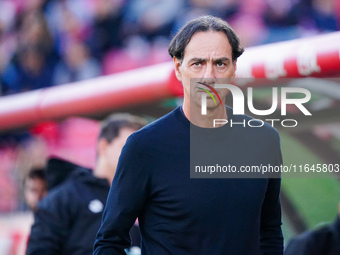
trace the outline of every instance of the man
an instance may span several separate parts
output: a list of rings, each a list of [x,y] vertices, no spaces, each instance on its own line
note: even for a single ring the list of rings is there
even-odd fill
[[[269,125],[254,129],[238,125],[232,128],[225,125],[218,128],[205,128],[212,127],[209,123],[212,119],[232,119],[239,122],[243,119],[250,120],[249,115],[234,116],[232,109],[224,107],[226,91],[219,91],[223,102],[215,105],[213,101],[207,101],[207,117],[202,120],[200,100],[202,95],[198,86],[205,85],[214,86],[218,78],[231,79],[235,74],[237,58],[242,54],[243,50],[240,46],[238,37],[225,21],[211,16],[203,16],[188,23],[176,34],[169,46],[169,53],[173,59],[177,78],[182,82],[184,90],[184,101],[182,106],[130,136],[122,152],[104,211],[102,224],[94,246],[94,255],[109,255],[124,254],[124,248],[129,246],[129,230],[138,216],[142,239],[142,255],[190,255],[194,254],[221,255],[256,255],[260,254],[283,255],[283,241],[281,229],[281,210],[279,198],[280,186],[280,179],[246,179],[216,178],[208,179],[190,178],[190,160],[191,150],[204,154],[210,150],[190,147],[191,130],[195,130],[201,133],[201,138],[209,138],[225,146],[219,152],[221,157],[237,166],[261,163],[281,165],[281,156],[278,133]],[[122,194],[130,193],[129,199],[122,199]],[[199,81],[193,84],[189,82],[194,78]]]
[[[33,212],[36,211],[38,202],[44,197],[46,196],[47,192],[47,185],[45,173],[44,169],[32,169],[27,176],[24,181],[24,196],[26,203],[28,206]]]
[[[306,232],[302,234],[291,240],[285,250],[285,255],[336,255],[340,254],[340,204],[339,202],[338,214],[336,218],[332,224],[325,226],[315,230]]]
[[[102,213],[106,200],[110,185],[115,174],[118,158],[128,136],[146,124],[144,119],[134,116],[126,114],[120,114],[118,115],[113,115],[103,122],[99,136],[97,146],[97,163],[92,175],[92,171],[57,158],[53,158],[48,161],[47,170],[47,177],[49,189],[49,194],[41,201],[35,214],[35,221],[32,227],[27,250],[28,255],[40,254],[71,255],[77,255],[92,254],[94,240],[101,223]],[[122,199],[126,199],[128,193],[123,195]]]

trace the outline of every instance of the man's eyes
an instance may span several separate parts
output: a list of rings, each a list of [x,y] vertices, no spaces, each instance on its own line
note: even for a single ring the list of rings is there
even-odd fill
[[[223,62],[218,62],[215,64],[219,67],[224,67],[227,65]]]
[[[226,63],[222,62],[217,62],[214,64],[218,67],[225,67],[228,65]],[[194,62],[192,65],[196,67],[198,67],[202,66],[202,62]]]

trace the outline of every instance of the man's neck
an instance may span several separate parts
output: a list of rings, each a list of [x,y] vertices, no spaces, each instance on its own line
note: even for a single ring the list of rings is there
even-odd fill
[[[228,119],[227,112],[225,107],[220,105],[218,107],[210,109],[208,107],[207,112],[207,114],[202,116],[201,111],[201,107],[198,105],[190,105],[190,102],[189,104],[184,101],[182,107],[184,114],[189,121],[193,124],[200,127],[207,128],[213,128],[214,119]]]
[[[115,172],[115,170],[113,171],[112,169],[108,169],[103,162],[97,162],[97,164],[94,170],[93,171],[93,175],[97,177],[97,178],[106,179],[107,179],[110,185],[111,185],[112,180]]]

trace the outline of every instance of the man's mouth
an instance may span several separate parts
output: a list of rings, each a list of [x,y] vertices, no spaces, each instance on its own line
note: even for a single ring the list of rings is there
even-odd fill
[[[212,96],[211,92],[212,93],[214,93],[217,97],[221,105],[222,105],[222,102],[220,97],[216,90],[210,85],[200,82],[198,82],[196,83],[203,85],[199,87],[196,87],[203,92],[205,92],[209,94],[210,94],[211,98]],[[211,90],[210,91],[206,89],[207,88]],[[204,86],[205,88],[203,88]]]
[[[198,87],[198,92],[203,93],[207,91],[210,92],[210,93],[214,93],[214,92],[210,90],[206,90],[206,91],[202,90],[199,88]]]

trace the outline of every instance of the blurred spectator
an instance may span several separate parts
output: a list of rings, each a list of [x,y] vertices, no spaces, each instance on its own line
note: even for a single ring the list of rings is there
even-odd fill
[[[298,25],[301,17],[301,14],[299,8],[299,0],[276,1],[274,0],[265,0],[266,8],[263,14],[263,19],[265,24],[268,28],[268,32],[267,37],[261,43],[269,43],[298,38],[301,36],[301,31]]]
[[[309,8],[311,9],[306,11],[310,13],[310,15],[308,15],[309,19],[309,23],[310,22],[320,31],[325,31],[327,32],[332,31],[336,31],[338,28],[337,24],[336,9],[336,5],[340,3],[336,0],[311,0],[311,2]]]
[[[54,49],[54,44],[51,36],[47,28],[43,13],[24,13],[18,20],[18,46],[17,53],[11,62],[4,71],[2,75],[3,85],[3,94],[10,94],[51,86],[52,82],[52,76],[55,63],[57,58]]]
[[[22,47],[26,45],[35,45],[40,47],[42,51],[43,51],[48,55],[52,53],[54,49],[54,41],[52,35],[48,29],[45,17],[43,13],[39,11],[35,12],[25,12],[18,16],[17,19],[18,38],[19,44]]]
[[[60,61],[56,67],[53,79],[53,84],[56,85],[68,83],[93,78],[99,76],[101,73],[101,68],[99,63],[95,59],[91,57],[90,53],[86,45],[78,41],[70,41],[67,45],[63,57],[63,61]]]
[[[287,255],[340,255],[340,202],[338,214],[336,218],[332,224],[328,225],[312,231],[306,232],[291,240],[286,249],[284,254]]]
[[[21,12],[25,12],[29,13],[39,11],[44,9],[46,5],[50,0],[33,0],[27,1],[17,0],[12,1],[15,2],[19,11]]]
[[[299,21],[299,16],[300,14],[297,7],[298,1],[296,0],[292,0],[280,1],[280,2],[273,0],[266,0],[266,10],[264,13],[263,17],[265,21],[265,22],[268,26],[277,27],[284,27],[297,25]]]
[[[227,15],[227,20],[234,29],[238,32],[242,45],[246,47],[260,44],[267,35],[266,27],[262,19],[263,14],[265,9],[265,0],[244,0],[239,2],[239,6],[237,12],[231,17]]]
[[[121,0],[100,0],[96,1],[94,17],[92,30],[91,35],[89,39],[89,43],[94,56],[101,60],[104,54],[110,50],[115,49],[122,47],[123,35],[121,30],[123,14],[124,14],[123,10],[127,1]]]
[[[47,183],[46,179],[45,170],[43,169],[32,169],[29,173],[25,179],[24,184],[24,194],[25,200],[28,206],[32,211],[36,211],[37,209],[37,205],[40,200],[47,195]]]
[[[11,33],[11,27],[13,26],[15,14],[15,8],[14,4],[10,1],[0,1],[0,75],[5,67],[6,67],[12,56],[12,55],[16,48],[16,42],[14,39],[13,33]],[[1,83],[0,85],[0,96],[1,94]]]
[[[124,21],[123,28],[125,33],[129,36],[134,35],[138,35],[144,37],[148,40],[151,41],[157,37],[161,36],[168,37],[171,33],[174,22],[177,16],[179,11],[184,7],[184,1],[182,0],[130,0],[127,5],[126,10],[124,14]]]
[[[15,174],[17,182],[21,187],[24,182],[26,177],[28,176],[31,169],[40,169],[45,168],[48,151],[48,146],[45,139],[41,136],[34,136],[25,134],[27,136],[23,136],[19,142],[20,142],[17,146],[17,153],[16,157],[14,161],[15,165]],[[24,201],[24,197],[19,197],[20,203]],[[22,203],[20,206],[21,209],[25,209]],[[23,195],[23,189],[21,193]]]
[[[92,174],[90,170],[60,159],[53,158],[48,161],[47,168],[47,178],[49,189],[49,194],[39,203],[38,208],[35,214],[35,221],[32,228],[27,250],[27,254],[46,254],[46,250],[50,254],[62,255],[63,254],[92,254],[95,237],[100,225],[102,216],[102,212],[105,205],[110,185],[114,177],[120,153],[128,136],[146,124],[145,120],[131,115],[123,114],[111,116],[102,123],[101,129],[97,143],[97,162]],[[134,245],[139,246],[139,241]],[[137,237],[139,237],[138,230]]]
[[[234,0],[202,0],[190,0],[189,3],[189,11],[196,10],[194,9],[199,9],[208,14],[224,18],[229,20],[233,18],[233,16],[237,14],[239,11],[240,5],[240,1]]]
[[[90,35],[91,28],[93,17],[93,12],[94,6],[90,3],[94,3],[96,1],[88,0],[52,0],[47,4],[45,12],[49,29],[52,34],[54,38],[58,53],[62,54],[66,44],[71,40],[82,41],[87,41]]]
[[[17,61],[9,65],[3,74],[3,90],[4,94],[10,94],[22,92],[45,87],[48,87],[52,85],[52,77],[54,66],[49,64],[43,51],[38,46],[32,45],[27,45],[20,49],[17,56]]]

